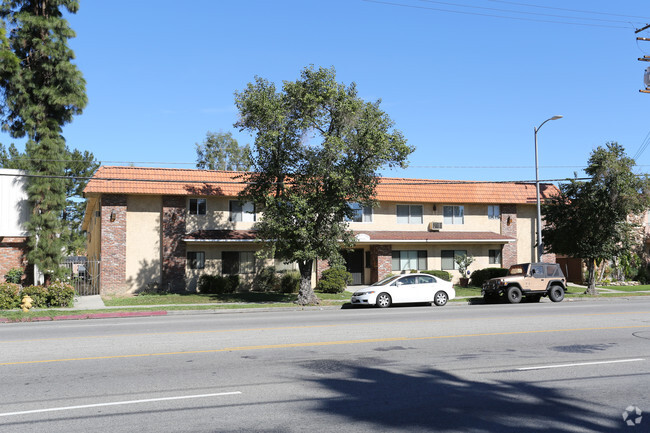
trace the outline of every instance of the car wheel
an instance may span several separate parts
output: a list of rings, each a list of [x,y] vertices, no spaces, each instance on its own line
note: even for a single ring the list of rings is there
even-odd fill
[[[389,294],[385,293],[380,293],[377,297],[376,301],[376,305],[381,308],[385,308],[389,307],[392,303],[392,300]]]
[[[554,302],[561,302],[564,298],[564,291],[562,287],[557,285],[555,285],[550,287],[549,294],[549,298]]]
[[[448,296],[446,292],[442,291],[438,291],[434,296],[434,304],[437,306],[444,306],[447,302],[448,300]]]
[[[522,298],[522,294],[521,290],[517,287],[516,286],[512,286],[507,289],[507,298],[510,303],[515,304],[521,302]]]

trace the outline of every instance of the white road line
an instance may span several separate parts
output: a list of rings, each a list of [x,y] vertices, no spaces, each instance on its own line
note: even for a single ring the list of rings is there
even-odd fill
[[[233,395],[241,394],[240,390],[235,392],[228,392],[208,394],[171,397],[146,399],[139,400],[123,401],[103,403],[83,405],[51,408],[14,412],[4,413],[0,413],[0,417],[41,413],[59,411],[93,408],[100,407],[120,405],[137,404],[153,402],[178,400],[189,399],[203,398]]]
[[[522,371],[529,370],[544,369],[557,368],[579,366],[591,365],[608,364],[619,363],[632,362],[645,361],[645,359],[638,358],[636,359],[629,359],[608,361],[590,362],[577,363],[556,365],[539,366],[518,368],[516,369]]]

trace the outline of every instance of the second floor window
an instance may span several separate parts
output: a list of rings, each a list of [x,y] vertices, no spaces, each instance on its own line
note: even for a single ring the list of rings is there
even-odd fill
[[[443,224],[464,224],[464,206],[443,206]]]
[[[423,220],[423,205],[397,205],[397,223],[404,224],[422,224]]]
[[[372,222],[372,206],[363,206],[358,203],[350,203],[349,206],[352,210],[353,214],[352,218],[345,220],[352,222]]]
[[[491,219],[499,219],[500,217],[500,206],[498,205],[488,205],[488,218]]]
[[[189,201],[189,215],[205,215],[207,208],[206,199],[196,198],[190,198]]]
[[[241,221],[242,222],[256,222],[255,205],[251,202],[241,202],[237,200],[230,200],[230,221],[235,222]]]

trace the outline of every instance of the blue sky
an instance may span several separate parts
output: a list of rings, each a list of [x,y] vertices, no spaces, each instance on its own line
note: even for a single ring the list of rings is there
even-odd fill
[[[585,166],[591,150],[609,141],[618,141],[634,157],[650,132],[650,94],[639,93],[647,64],[636,59],[650,52],[650,42],[637,42],[634,30],[650,22],[650,10],[642,0],[614,1],[521,0],[517,1],[473,0],[371,2],[360,0],[278,0],[98,1],[82,0],[78,14],[67,17],[78,36],[70,42],[87,83],[89,103],[83,114],[63,129],[69,146],[90,151],[105,164],[192,168],[196,159],[194,144],[203,140],[207,131],[232,131],[241,144],[252,143],[254,138],[233,128],[237,116],[233,95],[258,75],[277,83],[298,78],[301,69],[310,64],[336,68],[339,83],[356,82],[361,97],[368,100],[382,99],[382,106],[415,149],[408,169],[384,171],[385,176],[439,179],[488,180],[534,180],[534,127],[556,113],[565,118],[545,124],[539,133],[540,179],[568,178]],[[639,172],[650,172],[650,149],[638,157]],[[3,133],[0,141],[7,145],[13,140]],[[650,30],[639,35],[650,37]]]

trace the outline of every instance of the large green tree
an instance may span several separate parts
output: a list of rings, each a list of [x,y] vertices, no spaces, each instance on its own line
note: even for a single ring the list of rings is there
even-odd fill
[[[240,113],[240,120],[234,126],[255,133],[251,172],[244,177],[248,183],[241,196],[242,200],[252,201],[264,211],[264,218],[256,224],[259,237],[277,257],[288,262],[298,262],[301,278],[298,303],[302,305],[319,303],[310,284],[314,260],[321,258],[334,262],[339,259],[341,246],[351,246],[354,240],[345,220],[352,217],[351,202],[367,205],[372,203],[378,180],[378,170],[383,167],[406,166],[407,157],[413,151],[401,133],[393,128],[393,123],[387,114],[380,109],[380,101],[366,102],[359,97],[354,83],[348,86],[336,82],[334,69],[306,67],[297,81],[285,81],[280,91],[273,83],[258,77],[241,92],[236,93],[236,104]]]
[[[214,132],[208,131],[205,139],[202,144],[195,143],[197,158],[197,168],[212,170],[245,171],[249,170],[251,166],[250,155],[250,150],[248,145],[240,146],[237,141],[230,132]]]
[[[0,9],[0,17],[3,26],[0,59],[0,88],[2,92],[2,128],[15,138],[26,137],[25,151],[29,164],[28,195],[32,211],[28,225],[30,235],[28,258],[30,262],[37,265],[45,274],[45,283],[49,284],[53,273],[58,269],[62,250],[62,219],[66,205],[66,182],[62,177],[65,173],[65,141],[62,135],[62,126],[71,121],[74,115],[80,114],[87,102],[84,78],[73,62],[74,55],[68,44],[68,40],[76,35],[63,17],[63,8],[70,13],[77,13],[79,3],[75,0],[3,0]]]
[[[644,212],[650,205],[648,193],[648,179],[633,174],[634,160],[626,156],[624,148],[615,142],[598,148],[592,153],[585,171],[592,179],[588,181],[573,180],[566,184],[560,185],[560,193],[549,200],[543,209],[546,226],[543,231],[544,244],[548,252],[567,255],[585,260],[588,268],[588,288],[586,293],[596,294],[595,281],[595,263],[601,260],[608,260],[634,249],[634,234],[635,224],[630,220],[630,216]]]

